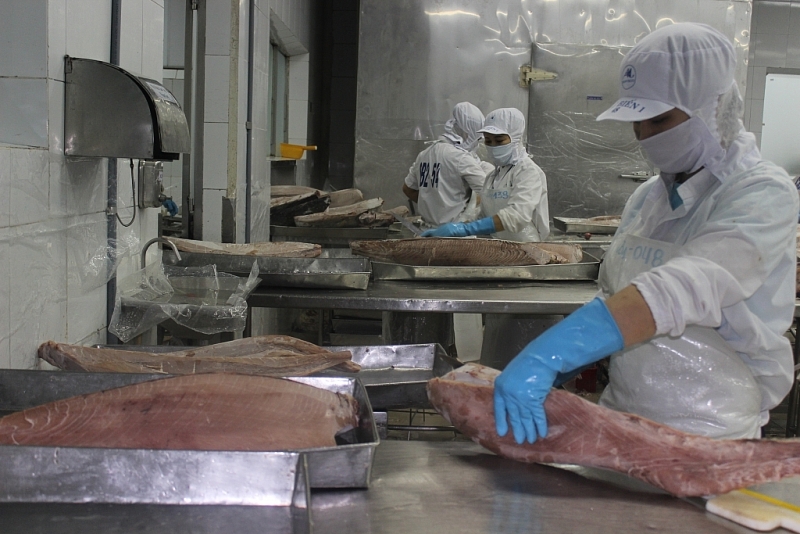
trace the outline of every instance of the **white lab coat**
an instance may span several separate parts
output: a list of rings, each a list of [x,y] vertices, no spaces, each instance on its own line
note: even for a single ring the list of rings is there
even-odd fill
[[[690,358],[695,350],[698,364],[707,355],[700,346],[712,345],[721,352],[732,351],[748,366],[759,392],[760,412],[748,414],[758,419],[756,429],[767,422],[768,411],[780,403],[791,387],[794,373],[791,347],[784,334],[791,324],[794,310],[796,217],[800,204],[791,180],[783,169],[767,161],[761,161],[750,168],[731,173],[720,179],[705,168],[678,188],[683,204],[673,211],[670,205],[668,191],[671,184],[661,177],[652,178],[636,190],[626,205],[615,241],[626,236],[671,244],[667,261],[656,261],[653,254],[645,255],[646,241],[638,257],[651,263],[632,278],[631,282],[641,292],[655,319],[657,336],[647,343],[669,345],[697,327],[709,327],[711,336],[700,344],[683,344]],[[648,395],[648,385],[662,379],[671,380],[671,386],[684,392],[702,406],[713,408],[717,398],[731,397],[731,391],[742,386],[733,376],[727,384],[716,380],[715,385],[702,374],[713,372],[702,365],[686,365],[676,374],[666,377],[638,376],[614,372],[614,361],[638,346],[612,356],[611,383],[601,399],[601,404],[637,413],[637,395]],[[600,280],[616,278],[613,266],[601,265]],[[663,414],[678,410],[661,399]],[[720,437],[731,437],[720,429]],[[701,433],[714,436],[713,429]]]
[[[419,191],[418,208],[420,214],[428,225],[435,227],[454,221],[461,221],[460,216],[465,209],[469,200],[469,190],[481,193],[486,175],[479,159],[472,153],[457,147],[445,140],[438,140],[419,154],[405,179],[405,185],[412,189]]]
[[[516,164],[499,167],[487,176],[481,196],[481,217],[488,217],[497,215],[503,224],[504,230],[493,234],[495,238],[525,242],[545,241],[549,235],[549,211],[546,175],[530,157],[524,157]]]

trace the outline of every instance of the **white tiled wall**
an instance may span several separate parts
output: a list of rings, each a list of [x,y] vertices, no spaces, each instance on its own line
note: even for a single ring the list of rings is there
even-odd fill
[[[106,241],[106,158],[65,158],[63,152],[64,55],[106,61],[110,60],[111,2],[104,0],[30,0],[0,2],[0,32],[4,45],[0,60],[0,171],[0,367],[37,368],[36,347],[46,339],[84,343],[105,341],[105,280],[88,284],[85,272],[93,248],[100,248]],[[122,67],[138,75],[160,79],[162,68],[163,0],[126,0],[122,2],[121,55]],[[142,243],[156,234],[157,210],[137,210],[137,221],[130,230],[120,230],[120,238],[130,234]],[[128,160],[119,160],[119,202],[121,206],[131,206]],[[135,269],[139,257],[123,262],[128,271]],[[122,215],[126,221],[132,209],[124,209]]]
[[[755,134],[759,143],[761,139],[765,86],[767,70],[771,68],[782,69],[800,69],[800,1],[754,0],[751,18],[750,47],[748,56],[747,81],[745,96],[745,109],[744,122],[747,129]]]

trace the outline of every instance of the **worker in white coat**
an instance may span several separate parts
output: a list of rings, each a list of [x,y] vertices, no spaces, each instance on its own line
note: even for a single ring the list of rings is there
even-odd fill
[[[703,24],[683,23],[660,28],[641,40],[623,59],[620,75],[621,98],[597,119],[631,122],[641,148],[660,172],[637,189],[626,204],[621,223],[602,264],[599,279],[601,295],[531,342],[506,368],[495,383],[495,412],[498,435],[506,435],[509,423],[518,442],[548,435],[543,402],[551,387],[576,370],[611,354],[610,381],[599,402],[607,407],[643,416],[684,431],[716,438],[754,438],[792,386],[793,374],[792,350],[784,334],[791,324],[794,306],[795,240],[798,197],[789,175],[779,167],[761,158],[753,134],[747,133],[739,119],[743,106],[734,78],[736,55],[733,45],[723,34]]]
[[[481,196],[481,218],[472,222],[447,224],[423,233],[423,237],[461,237],[490,234],[494,237],[521,242],[545,241],[549,234],[549,212],[546,176],[527,153],[522,143],[525,127],[525,116],[516,108],[501,108],[489,113],[480,131],[484,136],[484,142],[496,169],[486,177]]]
[[[411,200],[417,203],[419,212],[426,225],[434,227],[448,222],[464,220],[468,215],[467,207],[472,193],[480,193],[487,173],[493,167],[485,168],[475,153],[482,136],[477,130],[483,125],[484,115],[477,107],[468,102],[461,102],[454,106],[452,116],[446,123],[444,134],[419,154],[404,181],[403,192]]]

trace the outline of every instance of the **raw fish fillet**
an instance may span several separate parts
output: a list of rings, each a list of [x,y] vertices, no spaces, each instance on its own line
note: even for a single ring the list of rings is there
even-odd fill
[[[332,367],[355,373],[361,368],[352,361],[352,355],[349,351],[333,352],[315,345],[292,337],[275,335],[254,337],[174,352],[155,353],[107,348],[95,348],[47,341],[39,347],[39,357],[58,368],[72,371],[189,374],[212,372],[230,372],[266,376],[303,376]]]
[[[285,197],[301,195],[313,194],[317,193],[322,194],[322,192],[314,188],[304,186],[288,185],[272,185],[270,188],[270,195],[273,199],[279,197]]]
[[[356,203],[335,208],[329,208],[321,212],[293,217],[297,227],[359,227],[358,216],[366,212],[379,208],[383,203],[383,199],[379,198],[375,198]]]
[[[614,470],[649,483],[677,496],[700,496],[721,494],[751,485],[775,481],[787,476],[800,475],[800,440],[718,440],[685,433],[638,416],[604,408],[563,390],[552,390],[545,402],[548,424],[548,436],[531,444],[517,445],[510,430],[502,439],[496,434],[493,407],[493,383],[499,371],[476,364],[468,364],[428,383],[428,394],[433,406],[461,432],[483,446],[501,456],[523,462],[570,464]]]
[[[242,244],[233,244],[194,240],[172,237],[168,238],[180,251],[193,253],[221,254],[272,257],[318,257],[322,251],[322,247],[316,244],[297,242],[266,242]]]
[[[337,191],[329,192],[330,202],[329,208],[336,208],[355,204],[364,200],[363,193],[358,189],[354,188],[350,188]]]
[[[580,245],[566,244],[514,242],[496,239],[451,238],[412,238],[408,239],[351,241],[350,246],[353,253],[368,257],[374,260],[407,265],[422,266],[516,266],[574,263],[582,260],[582,250]]]
[[[335,446],[334,435],[357,426],[357,403],[353,397],[282,379],[232,374],[215,373],[166,378],[79,396],[49,403],[0,418],[0,445],[15,445],[194,450],[273,451]]]
[[[597,224],[619,226],[621,218],[621,215],[605,215],[603,216],[597,216],[586,219],[588,223],[589,222]]]

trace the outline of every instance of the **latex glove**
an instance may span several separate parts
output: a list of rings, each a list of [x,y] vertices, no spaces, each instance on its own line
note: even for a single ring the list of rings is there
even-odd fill
[[[492,217],[488,217],[467,223],[460,222],[456,223],[447,223],[434,229],[428,230],[422,233],[420,237],[465,237],[473,235],[491,234],[496,231],[494,221]]]
[[[504,436],[508,431],[509,421],[516,441],[520,445],[526,440],[532,444],[538,437],[547,436],[547,422],[543,402],[560,373],[566,373],[595,362],[624,347],[622,334],[603,300],[596,298],[542,334],[526,346],[509,364],[495,381],[494,402],[496,429],[499,436]]]
[[[178,213],[179,209],[177,205],[173,200],[168,198],[163,201],[162,205],[168,212],[169,216],[174,216]]]

